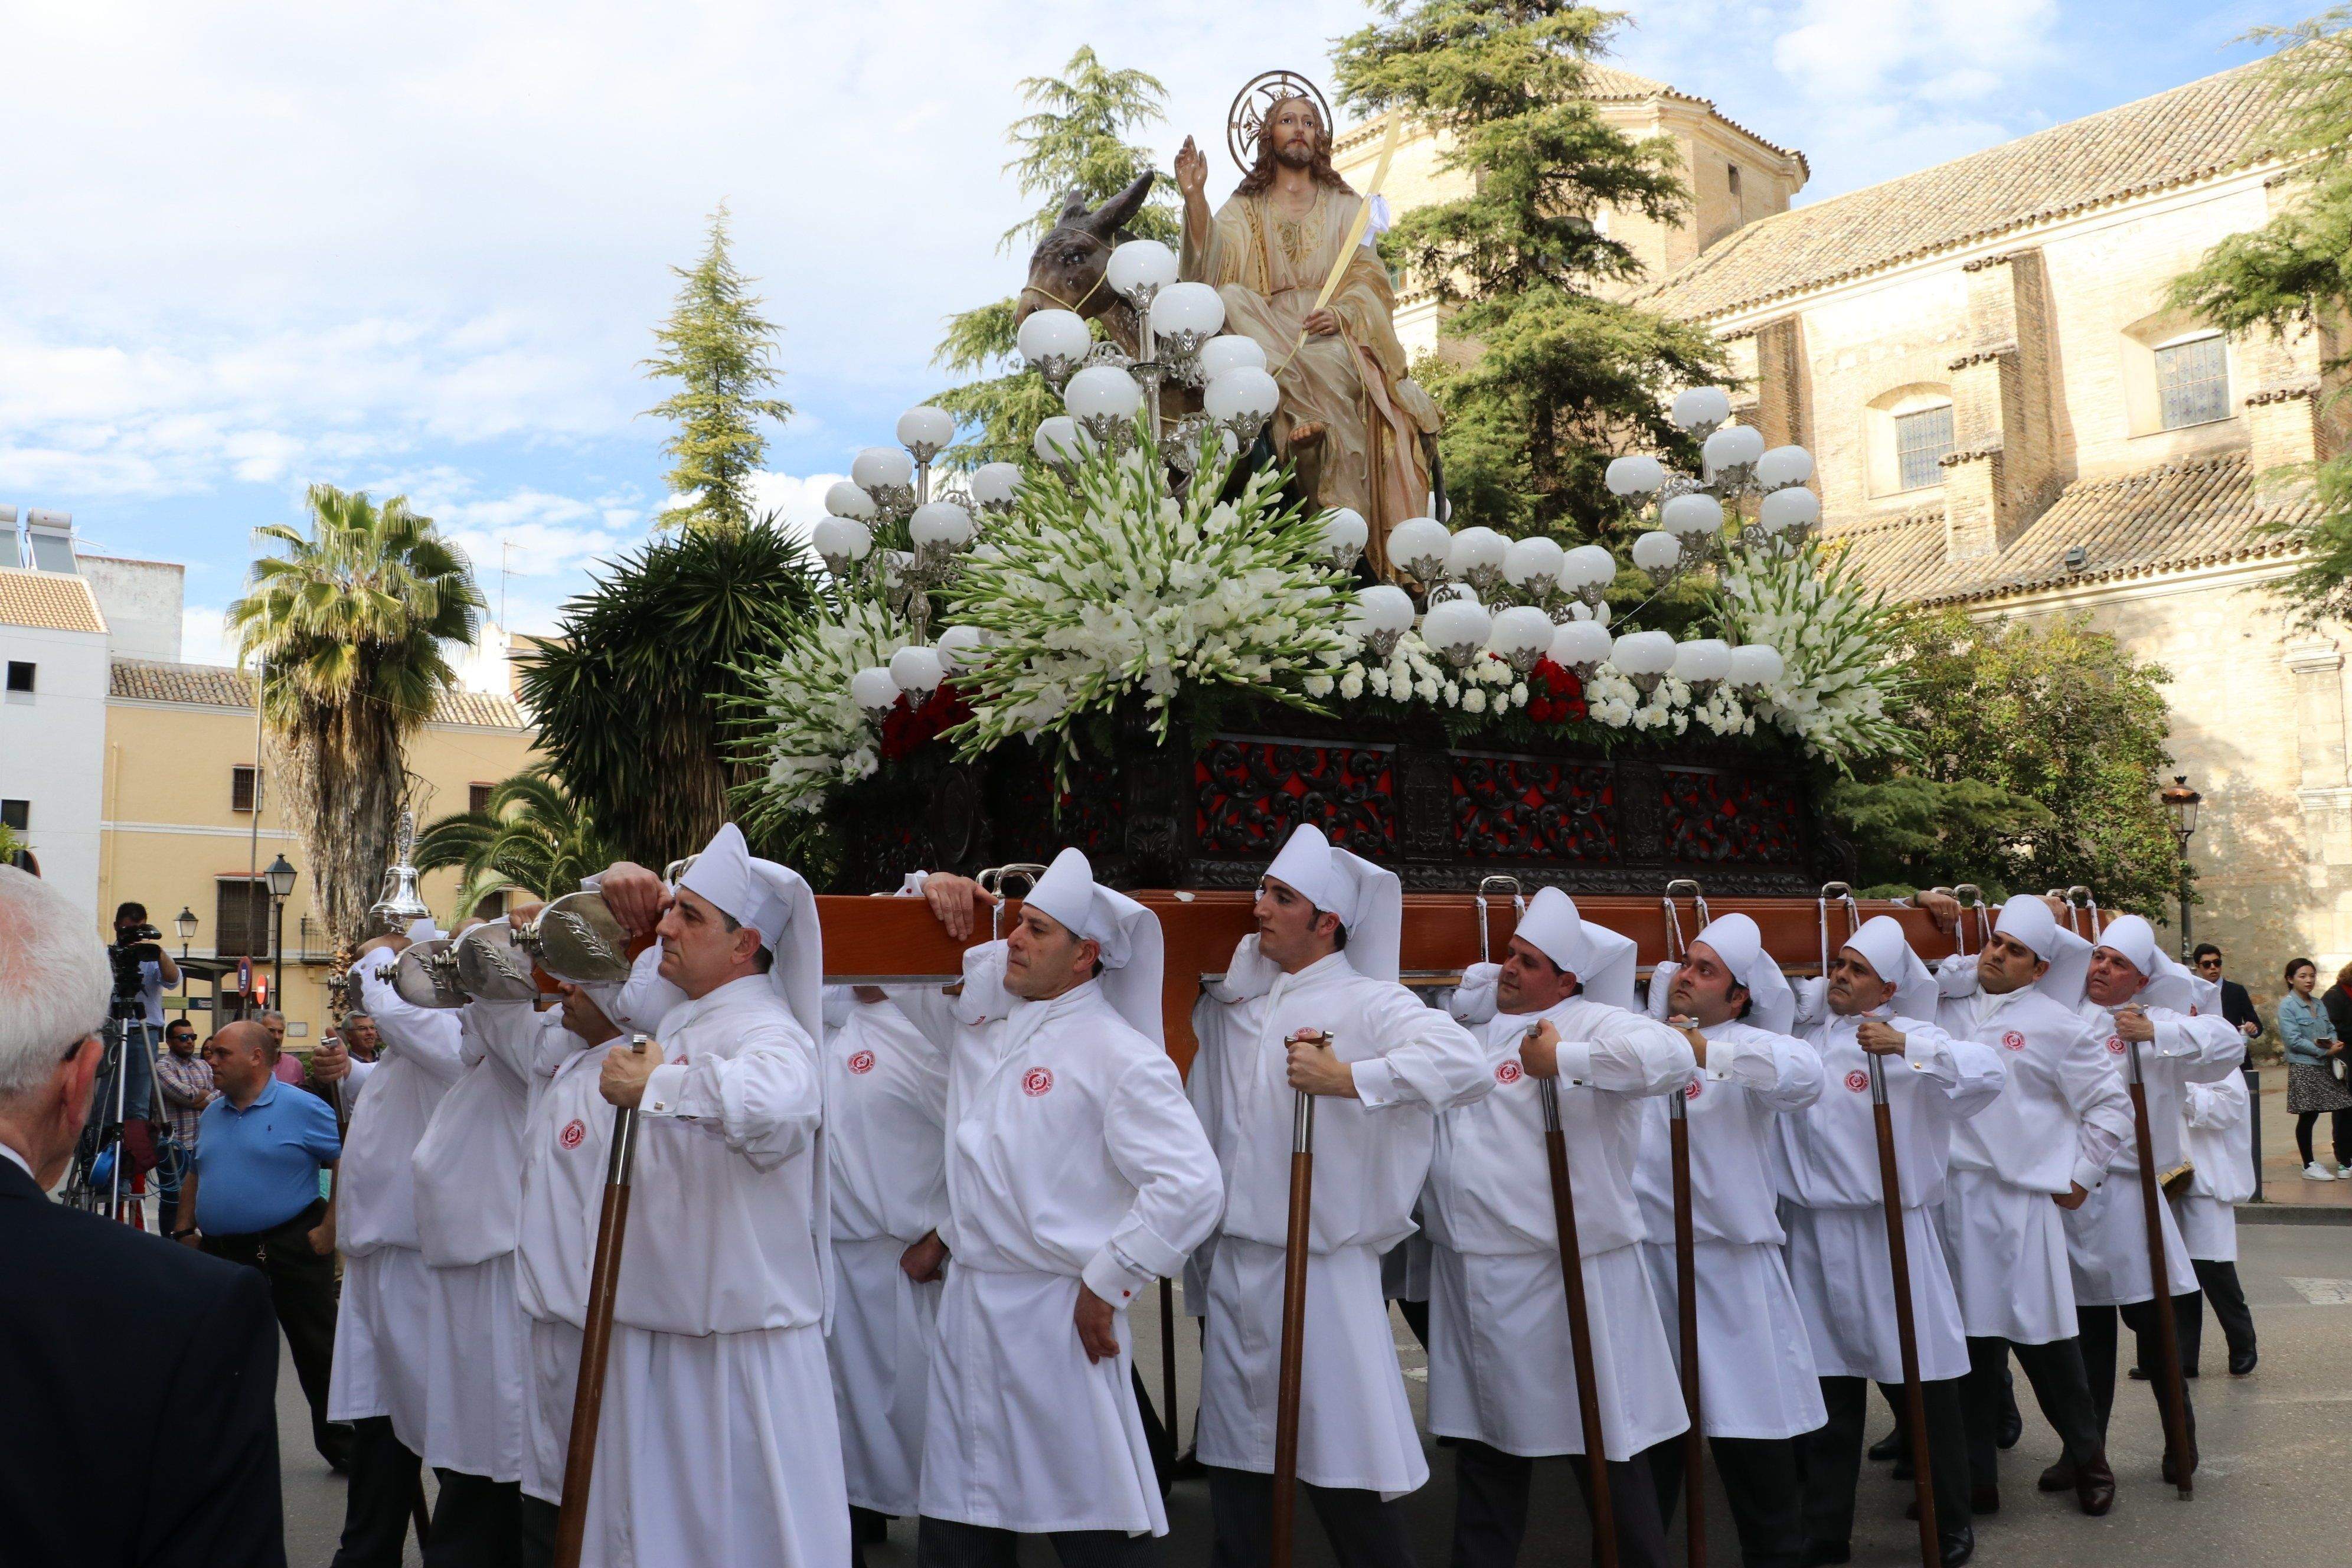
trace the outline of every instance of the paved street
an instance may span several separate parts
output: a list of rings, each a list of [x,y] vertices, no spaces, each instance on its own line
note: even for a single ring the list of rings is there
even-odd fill
[[[2027,1398],[2025,1439],[2003,1459],[2004,1513],[1979,1524],[1979,1563],[2025,1568],[2130,1563],[2136,1568],[2275,1568],[2340,1561],[2346,1542],[2343,1478],[2352,1449],[2352,1226],[2331,1224],[2242,1224],[2241,1268],[2261,1334],[2261,1367],[2246,1380],[2221,1375],[2219,1330],[2207,1324],[2206,1375],[2194,1387],[2203,1458],[2194,1501],[2179,1503],[2156,1476],[2161,1440],[2153,1401],[2143,1384],[2123,1384],[2111,1443],[2122,1490],[2115,1513],[2094,1521],[2033,1489],[2033,1477],[2055,1452],[2054,1440]],[[289,1560],[298,1568],[323,1568],[332,1554],[344,1489],[312,1451],[290,1363],[281,1369],[279,1400]],[[1564,1468],[1542,1468],[1525,1563],[1545,1568],[1587,1561],[1584,1513]],[[1916,1562],[1916,1534],[1901,1515],[1910,1491],[1875,1467],[1864,1477],[1855,1563],[1895,1565]],[[1444,1565],[1452,1507],[1450,1456],[1432,1448],[1433,1482],[1408,1503],[1420,1563]],[[1172,1499],[1168,1568],[1192,1568],[1208,1561],[1208,1510],[1204,1487],[1181,1483]],[[871,1568],[911,1568],[913,1531],[909,1522],[867,1556]],[[1136,1340],[1147,1349],[1147,1382],[1157,1387],[1156,1303],[1137,1310]],[[1731,1568],[1732,1525],[1718,1495],[1713,1505],[1714,1562]],[[1180,1397],[1188,1414],[1196,1397],[1190,1331],[1180,1333]],[[1399,1335],[1417,1412],[1424,1386],[1420,1351],[1399,1323]],[[1328,1563],[1318,1531],[1303,1523],[1301,1564]],[[1874,1408],[1872,1437],[1885,1429],[1884,1407]],[[1024,1561],[1051,1563],[1051,1552],[1036,1552]]]

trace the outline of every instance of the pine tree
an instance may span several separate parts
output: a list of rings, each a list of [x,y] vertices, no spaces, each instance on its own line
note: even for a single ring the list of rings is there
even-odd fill
[[[2173,304],[2233,334],[2260,328],[2283,337],[2339,327],[2352,309],[2352,5],[2338,5],[2290,29],[2266,28],[2251,35],[2290,45],[2268,64],[2280,110],[2273,153],[2291,163],[2292,201],[2263,227],[2226,238],[2172,286]],[[2309,553],[2283,588],[2297,620],[2308,626],[2352,616],[2352,450],[2305,468],[2319,508],[2315,521],[2282,525]],[[2352,367],[2352,353],[2331,357],[2323,367],[2332,405],[2348,395],[2343,374]]]
[[[1454,308],[1441,328],[1442,351],[1415,367],[1448,416],[1440,447],[1457,518],[1517,533],[1590,534],[1615,513],[1598,479],[1609,457],[1632,446],[1690,458],[1689,444],[1663,416],[1667,398],[1683,385],[1723,379],[1716,344],[1703,329],[1592,294],[1594,286],[1636,279],[1643,269],[1633,251],[1593,223],[1602,206],[1672,222],[1690,200],[1667,138],[1635,141],[1608,125],[1587,93],[1585,64],[1603,50],[1619,15],[1554,0],[1376,0],[1383,19],[1339,41],[1334,58],[1343,101],[1361,113],[1392,110],[1448,137],[1440,168],[1472,177],[1471,195],[1407,212],[1383,238],[1383,258]]]
[[[1076,189],[1098,205],[1154,165],[1150,149],[1125,140],[1131,132],[1163,120],[1164,87],[1143,71],[1109,69],[1087,46],[1079,47],[1056,77],[1029,78],[1019,85],[1033,111],[1010,126],[1007,138],[1021,152],[1004,164],[1024,197],[1039,203],[1034,214],[1004,231],[999,253],[1025,258],[1027,247],[1054,226],[1066,193]],[[1007,298],[952,316],[932,363],[950,374],[979,376],[929,400],[953,412],[971,437],[950,450],[945,461],[959,468],[1024,457],[1038,422],[1061,411],[1059,400],[1039,377],[1007,365],[1015,352],[1015,298]],[[1181,224],[1171,187],[1158,187],[1128,227],[1138,236],[1174,243]]]
[[[677,430],[663,446],[674,465],[666,478],[680,502],[661,515],[662,524],[694,530],[738,530],[752,522],[749,479],[760,469],[767,446],[756,422],[762,417],[782,423],[793,411],[783,399],[761,395],[780,379],[772,363],[775,327],[758,313],[761,301],[730,258],[727,207],[722,204],[710,219],[708,247],[692,268],[673,268],[682,284],[671,314],[655,333],[663,352],[642,363],[648,376],[676,378],[682,389],[646,412],[677,422]]]

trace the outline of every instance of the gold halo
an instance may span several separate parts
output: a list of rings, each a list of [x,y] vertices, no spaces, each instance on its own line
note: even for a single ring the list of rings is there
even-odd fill
[[[1330,106],[1318,88],[1306,76],[1278,68],[1262,73],[1246,83],[1233,101],[1228,117],[1228,150],[1236,165],[1245,174],[1255,166],[1256,147],[1263,114],[1276,102],[1293,97],[1307,97],[1317,105],[1327,138],[1336,136]]]

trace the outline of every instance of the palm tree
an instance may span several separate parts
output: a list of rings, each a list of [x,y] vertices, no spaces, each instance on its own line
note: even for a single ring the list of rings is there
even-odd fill
[[[456,678],[446,649],[473,640],[484,604],[465,556],[400,496],[378,505],[366,495],[318,483],[309,489],[310,532],[274,523],[257,531],[283,548],[254,563],[247,594],[231,605],[226,617],[241,662],[263,660],[262,707],[272,765],[288,785],[284,797],[307,856],[313,900],[336,947],[339,971],[366,931],[367,910],[379,895],[405,788],[404,740],[425,721]]]
[[[589,805],[604,838],[622,858],[655,867],[699,848],[729,816],[729,791],[751,777],[751,765],[732,756],[730,715],[755,688],[746,670],[775,651],[822,595],[806,543],[777,528],[772,516],[743,528],[688,531],[648,543],[637,555],[619,561],[592,592],[565,605],[559,632],[522,659],[521,691],[540,727],[539,744],[569,790]]]
[[[421,831],[412,858],[421,871],[457,866],[463,873],[456,918],[467,916],[485,896],[509,888],[545,901],[577,889],[583,879],[616,859],[604,845],[584,804],[574,798],[547,763],[542,763],[493,787],[484,809],[440,817]]]

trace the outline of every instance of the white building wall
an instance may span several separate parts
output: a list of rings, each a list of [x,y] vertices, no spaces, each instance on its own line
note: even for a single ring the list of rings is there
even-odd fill
[[[0,797],[29,802],[27,837],[47,880],[96,917],[100,865],[106,700],[110,679],[108,640],[104,633],[53,631],[0,623],[0,659],[32,661],[37,667],[35,692],[0,692]]]
[[[175,663],[181,661],[185,567],[176,563],[117,558],[78,553],[78,569],[94,595],[110,629],[111,651],[117,657]]]

